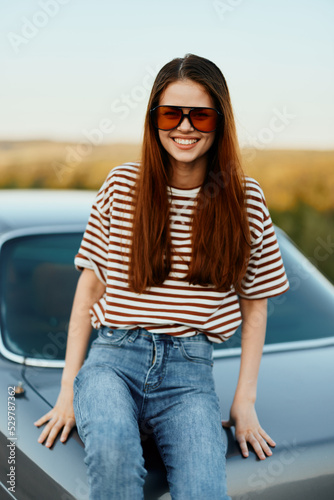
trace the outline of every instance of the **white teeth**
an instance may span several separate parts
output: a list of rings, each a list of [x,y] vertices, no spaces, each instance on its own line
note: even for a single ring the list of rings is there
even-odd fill
[[[189,145],[197,142],[199,140],[197,139],[187,139],[173,138],[174,141],[179,144],[185,145]]]

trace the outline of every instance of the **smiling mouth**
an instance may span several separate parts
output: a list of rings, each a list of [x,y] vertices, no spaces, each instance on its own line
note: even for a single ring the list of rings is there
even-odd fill
[[[186,145],[190,145],[195,143],[199,141],[199,139],[187,139],[173,138],[173,141],[177,143],[177,144]]]

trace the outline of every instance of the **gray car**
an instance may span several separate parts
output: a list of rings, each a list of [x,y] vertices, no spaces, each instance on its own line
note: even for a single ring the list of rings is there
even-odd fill
[[[32,424],[55,405],[59,391],[66,344],[66,334],[72,301],[79,273],[74,269],[73,260],[81,241],[95,193],[74,191],[16,191],[0,191],[0,299],[1,303],[0,380],[1,411],[0,416],[0,498],[24,500],[88,500],[88,489],[84,459],[84,448],[75,428],[66,443],[62,444],[58,438],[50,450],[36,441],[42,431]],[[286,294],[269,299],[267,337],[260,369],[256,407],[261,424],[277,443],[272,456],[263,461],[258,460],[253,451],[246,460],[242,456],[232,430],[226,430],[228,491],[234,500],[268,499],[317,500],[334,498],[334,287],[301,253],[283,232],[276,228],[278,238],[291,288]],[[223,418],[227,418],[237,382],[240,352],[240,330],[229,341],[215,346],[214,370],[216,389],[220,399]],[[143,434],[142,444],[148,473],[145,488],[145,500],[170,500],[164,467],[151,436]],[[331,258],[324,247],[315,252],[323,258]]]

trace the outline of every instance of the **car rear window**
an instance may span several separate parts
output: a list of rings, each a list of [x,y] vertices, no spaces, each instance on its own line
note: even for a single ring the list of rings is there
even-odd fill
[[[13,353],[27,357],[57,360],[64,360],[68,324],[74,294],[79,274],[74,268],[73,259],[81,243],[82,233],[71,234],[54,234],[26,236],[8,240],[2,246],[0,255],[1,333],[4,346]],[[268,300],[268,319],[266,343],[270,344],[330,337],[334,335],[334,295],[333,288],[303,256],[287,238],[279,232],[278,237],[283,258],[290,284],[290,290],[282,295]],[[241,332],[240,328],[227,342],[215,345],[216,349],[240,347]],[[95,332],[90,341],[95,338]]]
[[[82,234],[58,234],[31,236],[16,238],[5,242],[1,250],[1,332],[3,341],[7,349],[16,354],[34,358],[60,360],[64,359],[69,318],[77,281],[80,274],[74,267],[73,260],[81,242]]]
[[[284,294],[268,299],[268,314],[266,338],[265,343],[270,344],[311,340],[330,337],[334,337],[334,287],[318,270],[296,247],[282,232],[276,229],[279,244],[284,264],[291,288]],[[218,349],[240,347],[241,339],[241,326],[236,333],[227,341],[217,346]]]

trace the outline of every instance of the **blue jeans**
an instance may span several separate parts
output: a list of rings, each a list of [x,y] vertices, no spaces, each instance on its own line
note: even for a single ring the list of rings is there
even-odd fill
[[[143,486],[147,472],[144,467],[140,433],[149,433],[153,435],[166,468],[170,492],[173,500],[227,500],[225,462],[226,447],[218,398],[215,392],[212,370],[213,363],[212,356],[213,346],[204,334],[186,338],[177,338],[169,335],[151,333],[141,327],[135,330],[113,329],[102,327],[98,333],[98,337],[92,344],[88,356],[74,381],[74,409],[78,432],[85,445],[85,453],[91,500],[143,500]]]

